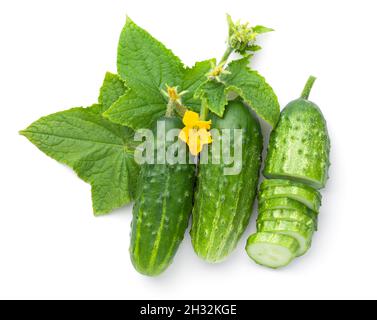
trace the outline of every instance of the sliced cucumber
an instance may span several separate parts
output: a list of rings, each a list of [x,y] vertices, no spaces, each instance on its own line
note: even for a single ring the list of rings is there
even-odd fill
[[[285,209],[275,209],[271,210],[267,210],[260,212],[258,218],[258,222],[267,221],[283,220],[287,221],[298,222],[315,229],[317,228],[317,218],[308,216],[306,213],[297,210]]]
[[[258,222],[257,227],[259,232],[265,232],[276,233],[290,236],[295,238],[298,242],[300,246],[296,256],[301,256],[305,254],[311,246],[311,242],[314,229],[303,224],[298,222],[294,222],[281,220],[277,220],[275,221],[268,221]]]
[[[310,209],[317,213],[318,213],[321,205],[321,194],[317,191],[313,189],[311,190],[304,188],[296,186],[275,186],[273,187],[268,187],[262,190],[259,194],[259,201],[262,202],[268,199],[272,199],[277,198],[286,197],[290,199],[296,200],[302,203]]]
[[[295,258],[300,246],[297,240],[293,237],[281,234],[260,232],[252,235],[247,240],[246,250],[250,258],[258,264],[275,269],[286,266]]]
[[[264,201],[259,203],[258,212],[259,210],[259,216],[266,211],[273,210],[290,210],[297,211],[306,215],[313,220],[316,231],[318,227],[318,213],[316,213],[300,202],[296,200],[291,199],[287,198],[274,198],[272,199],[268,199]]]
[[[275,198],[267,199],[263,202],[259,202],[259,207],[258,205],[259,212],[262,212],[266,210],[281,209],[289,209],[296,210],[307,213],[309,216],[313,216],[316,217],[317,215],[316,213],[300,202],[296,200],[285,197],[280,197],[282,198]]]
[[[260,191],[269,187],[286,186],[296,186],[301,188],[306,189],[310,191],[314,191],[317,189],[312,188],[312,187],[305,184],[299,182],[295,182],[290,180],[276,179],[266,179],[261,183],[260,187]]]

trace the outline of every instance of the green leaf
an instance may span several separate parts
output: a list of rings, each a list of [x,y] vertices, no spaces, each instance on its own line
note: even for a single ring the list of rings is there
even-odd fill
[[[249,56],[245,58],[231,62],[226,70],[229,72],[221,74],[219,80],[209,80],[201,85],[197,90],[196,94],[208,107],[210,111],[222,117],[228,100],[228,93],[235,92],[255,111],[257,115],[263,119],[273,127],[277,124],[280,114],[280,107],[276,96],[272,88],[266,83],[265,79],[256,72],[249,68]]]
[[[160,91],[167,85],[176,86],[181,84],[184,76],[184,67],[181,61],[174,54],[142,28],[138,27],[130,18],[127,18],[126,24],[121,34],[118,49],[118,73],[125,81],[128,91],[105,112],[104,116],[108,118],[112,122],[128,126],[135,129],[148,127],[157,118],[165,113],[167,102]]]
[[[115,101],[119,99],[120,96],[124,95],[127,89],[124,82],[118,75],[107,72],[102,86],[100,90],[100,95],[98,101],[103,107],[102,112],[106,111]]]
[[[253,44],[255,45],[252,45],[248,47],[247,46],[247,51],[254,52],[260,51],[262,48],[261,46],[257,45]]]
[[[207,75],[210,71],[214,63],[215,65],[215,59],[205,60],[207,61],[198,62],[191,68],[186,68],[184,74],[182,86],[182,90],[188,91],[183,97],[183,104],[190,109],[197,112],[200,112],[201,103],[200,99],[196,99],[194,95],[196,91],[203,83],[207,81]]]
[[[118,73],[122,78],[126,80],[126,84],[132,89],[136,88],[141,84],[158,92],[165,87],[166,84],[173,86],[181,82],[183,75],[184,67],[180,59],[173,54],[171,50],[167,49],[164,45],[151,36],[148,32],[138,26],[129,18],[127,18],[126,24],[121,34],[118,47],[118,56],[117,61],[118,69]]]
[[[202,82],[206,81],[206,75],[209,71],[211,67],[211,60],[200,62],[191,68],[185,68],[180,60],[169,50],[162,44],[128,18],[120,38],[118,52],[118,73],[124,80],[128,88],[127,92],[108,109],[103,115],[114,123],[121,124],[136,129],[148,127],[157,119],[166,113],[167,99],[162,95],[161,90],[166,89],[165,85],[174,86],[178,86],[180,91],[188,90],[188,92],[183,98],[183,103],[189,108],[196,111],[200,109],[201,101],[194,98],[194,92]]]
[[[222,117],[225,110],[225,106],[228,104],[227,97],[227,89],[223,82],[219,82],[216,80],[209,80],[201,85],[198,90],[197,96],[200,96],[202,103],[206,104],[210,111],[216,114],[221,117]]]
[[[230,63],[227,70],[231,73],[229,74],[222,74],[221,79],[226,85],[227,91],[234,91],[241,96],[244,100],[256,113],[259,116],[273,127],[277,124],[280,114],[280,107],[276,96],[272,88],[266,82],[264,78],[255,71],[248,68],[249,61],[248,57],[243,59],[237,60]]]
[[[148,93],[148,89],[144,90],[139,88],[137,89],[131,89],[126,92],[126,94],[119,98],[104,114],[110,121],[131,127],[136,130],[142,128],[150,128],[156,120],[165,114],[166,110],[166,102],[164,98],[161,94],[152,94]]]
[[[261,34],[271,32],[275,30],[273,29],[259,25],[258,25],[254,27],[253,26],[253,31],[256,33]]]
[[[20,133],[26,137],[43,152],[52,158],[73,168],[80,178],[91,184],[94,215],[99,215],[107,213],[130,202],[133,198],[138,172],[138,167],[134,161],[133,149],[134,151],[133,133],[131,129],[114,124],[103,118],[101,114],[102,105],[94,105],[88,108],[75,108],[49,115],[38,120]]]

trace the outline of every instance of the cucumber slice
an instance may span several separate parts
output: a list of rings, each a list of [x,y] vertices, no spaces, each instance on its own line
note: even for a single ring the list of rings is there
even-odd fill
[[[295,238],[298,242],[300,246],[296,257],[304,255],[307,252],[311,245],[312,236],[313,236],[314,229],[298,222],[294,222],[281,220],[277,220],[275,221],[265,221],[257,223],[258,232],[265,232],[276,233],[290,236]]]
[[[271,187],[266,188],[259,193],[259,201],[262,202],[268,199],[286,197],[290,199],[296,200],[302,203],[310,209],[318,213],[321,205],[321,194],[317,191],[313,189],[311,190],[304,188],[296,186],[277,186]]]
[[[316,213],[300,202],[286,197],[283,197],[279,198],[275,198],[267,199],[263,202],[259,202],[258,208],[260,213],[266,210],[279,209],[289,209],[296,210],[307,213],[309,216],[313,216],[316,217],[317,215]]]
[[[306,189],[310,191],[314,191],[317,189],[312,188],[312,187],[305,184],[299,182],[295,182],[290,180],[276,179],[266,179],[261,183],[260,187],[260,191],[269,187],[286,186],[296,186],[301,188]]]
[[[258,222],[267,221],[285,220],[286,221],[298,222],[315,229],[317,228],[317,219],[314,215],[311,217],[305,213],[297,210],[287,209],[273,209],[271,210],[267,210],[260,212],[258,218]]]
[[[310,209],[299,201],[287,198],[275,198],[271,199],[268,199],[262,202],[259,202],[258,210],[260,216],[264,211],[271,210],[275,210],[284,209],[298,211],[305,214],[313,220],[316,231],[318,227],[318,213],[317,213]]]
[[[250,236],[247,241],[246,250],[250,258],[260,265],[275,269],[287,266],[296,256],[300,246],[297,240],[293,237],[281,234],[260,232],[262,233],[257,233]]]

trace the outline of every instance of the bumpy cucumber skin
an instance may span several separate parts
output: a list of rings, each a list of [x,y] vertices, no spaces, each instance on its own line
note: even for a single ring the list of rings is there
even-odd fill
[[[264,173],[267,178],[280,178],[303,182],[317,189],[324,188],[328,178],[330,143],[326,122],[320,110],[317,105],[305,99],[301,98],[288,104],[282,112],[278,124],[271,134]]]
[[[187,164],[167,165],[169,164],[142,164],[138,184],[137,195],[133,209],[133,215],[130,252],[132,262],[136,270],[142,274],[149,276],[157,276],[167,269],[171,263],[187,229],[190,216],[191,215],[195,177],[195,165]],[[175,118],[166,118],[166,128],[167,132],[171,128],[181,128],[182,124],[180,120]]]
[[[263,139],[259,122],[246,106],[238,101],[229,102],[223,119],[211,114],[212,128],[220,129],[243,129],[242,154],[242,171],[237,175],[224,175],[223,171],[226,166],[222,158],[220,165],[211,163],[199,165],[198,182],[195,197],[191,235],[193,247],[198,256],[210,263],[217,263],[223,261],[235,248],[241,236],[245,230],[249,222],[256,193],[261,162],[261,155],[263,147]],[[212,156],[211,144],[208,152],[210,160]]]

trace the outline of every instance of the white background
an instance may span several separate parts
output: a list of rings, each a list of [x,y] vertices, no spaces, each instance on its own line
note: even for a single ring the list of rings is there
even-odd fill
[[[377,50],[376,0],[340,1],[279,1],[196,0],[182,1],[102,0],[27,1],[13,0],[0,3],[0,97],[1,113],[0,136],[0,298],[69,298],[170,299],[174,298],[217,299],[377,298],[376,184]],[[243,248],[247,237],[255,228],[255,215],[238,248],[226,263],[209,266],[195,256],[187,235],[170,269],[160,278],[145,278],[134,271],[128,255],[131,207],[124,208],[107,217],[94,218],[91,212],[90,187],[76,177],[72,171],[47,157],[16,132],[42,116],[71,107],[89,105],[96,101],[105,71],[116,71],[115,61],[118,38],[127,14],[170,48],[189,66],[198,60],[222,56],[227,30],[225,12],[256,24],[263,24],[277,30],[262,39],[263,51],[256,56],[252,66],[265,76],[276,91],[282,106],[298,96],[308,76],[312,73],[319,78],[310,96],[322,109],[327,119],[332,142],[332,157],[331,178],[325,191],[319,230],[309,253],[284,270],[273,271],[257,266],[246,255]]]

